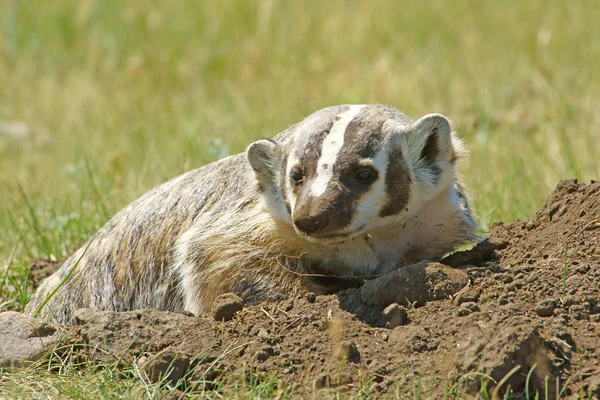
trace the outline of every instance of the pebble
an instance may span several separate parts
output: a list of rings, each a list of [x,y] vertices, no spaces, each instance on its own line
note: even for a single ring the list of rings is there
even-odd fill
[[[227,293],[221,295],[216,298],[212,306],[212,313],[215,321],[228,321],[232,319],[235,314],[239,311],[243,309],[243,301],[240,297],[233,293]]]
[[[557,306],[557,301],[553,299],[546,299],[539,302],[538,303],[536,307],[536,312],[538,316],[543,317],[549,317],[553,315],[554,311]]]
[[[468,287],[462,290],[456,295],[455,300],[458,305],[469,302],[475,302],[477,301],[479,297],[479,293],[477,293],[474,289]]]
[[[306,300],[310,303],[315,303],[316,301],[316,294],[311,292],[305,295]]]
[[[263,350],[259,351],[255,354],[255,359],[258,361],[265,361],[270,357],[268,353],[265,351],[261,351]]]
[[[360,357],[360,353],[357,348],[355,342],[345,341],[340,344],[336,353],[336,357],[340,360],[344,359],[351,360],[358,360]]]
[[[393,329],[398,326],[404,325],[407,321],[407,309],[404,307],[394,302],[384,309],[382,313],[386,321],[386,328]]]

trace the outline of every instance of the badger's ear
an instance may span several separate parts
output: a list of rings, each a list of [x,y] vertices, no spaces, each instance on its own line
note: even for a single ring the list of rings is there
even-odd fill
[[[423,161],[426,165],[433,165],[440,161],[449,161],[453,160],[452,138],[450,122],[446,117],[440,114],[430,114],[421,118],[414,123],[412,129],[412,133],[415,146],[414,150],[417,152],[419,159]]]
[[[429,114],[414,122],[407,133],[404,145],[404,150],[407,154],[408,163],[409,162],[417,180],[435,185],[448,166],[454,163],[458,155],[453,146],[453,138],[451,125],[449,120],[445,116],[438,114]]]
[[[251,166],[254,171],[259,182],[264,183],[273,182],[276,178],[280,168],[283,155],[283,150],[280,144],[272,140],[259,140],[249,145],[246,151],[247,158]]]

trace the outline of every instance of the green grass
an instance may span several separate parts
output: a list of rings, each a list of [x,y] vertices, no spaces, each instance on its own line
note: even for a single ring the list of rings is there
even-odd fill
[[[340,103],[389,103],[415,118],[437,111],[450,117],[472,153],[460,170],[473,196],[475,210],[484,229],[494,220],[508,221],[532,215],[559,179],[575,177],[586,181],[600,177],[600,67],[600,10],[595,1],[566,2],[555,0],[488,2],[467,0],[418,2],[367,1],[212,1],[33,1],[5,0],[0,3],[0,120],[21,123],[19,132],[0,124],[0,309],[22,309],[29,294],[27,259],[42,257],[60,260],[121,208],[152,187],[187,170],[243,150],[254,139],[270,137],[319,108]]]
[[[56,352],[26,368],[0,374],[0,398],[25,398],[48,399],[64,398],[73,399],[103,399],[144,398],[177,399],[190,397],[201,398],[231,398],[235,397],[246,398],[291,398],[290,392],[285,388],[280,388],[275,375],[242,369],[239,373],[231,374],[224,378],[206,382],[201,374],[195,379],[189,376],[177,382],[172,382],[165,378],[156,383],[150,382],[145,373],[141,371],[136,362],[130,367],[118,366],[117,362],[111,363],[93,362],[87,361],[83,353],[69,345],[57,345]]]

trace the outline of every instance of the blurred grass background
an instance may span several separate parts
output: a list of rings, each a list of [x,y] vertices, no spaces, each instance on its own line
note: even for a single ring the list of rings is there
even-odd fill
[[[484,229],[493,221],[530,217],[559,179],[575,177],[584,180],[599,178],[600,98],[600,8],[595,1],[564,2],[543,0],[494,2],[460,0],[419,2],[371,1],[154,1],[81,0],[39,1],[3,0],[0,4],[0,264],[4,267],[4,308],[21,306],[28,295],[26,259],[42,257],[60,259],[105,223],[115,212],[152,187],[183,172],[242,150],[254,139],[272,136],[321,107],[345,103],[389,103],[414,118],[437,111],[450,117],[472,152],[462,164],[461,171],[473,196],[475,210]]]

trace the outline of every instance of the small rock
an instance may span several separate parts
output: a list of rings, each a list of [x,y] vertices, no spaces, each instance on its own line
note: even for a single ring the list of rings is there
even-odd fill
[[[538,316],[543,317],[549,317],[553,315],[554,311],[557,306],[557,301],[553,299],[546,299],[539,302],[536,308],[536,312]]]
[[[227,293],[218,296],[215,300],[212,307],[212,311],[215,321],[228,321],[232,319],[235,313],[243,309],[243,301],[240,297],[233,293]]]
[[[258,361],[266,361],[270,356],[268,352],[261,350],[255,353],[255,359]]]
[[[340,343],[336,352],[336,356],[339,360],[346,359],[350,361],[360,361],[360,354],[354,342],[345,341]]]
[[[59,333],[56,327],[34,318],[28,315],[13,311],[0,312],[0,367],[13,367],[17,368],[39,359],[59,340]]]
[[[459,305],[460,305],[467,302],[477,302],[479,295],[476,291],[469,287],[465,287],[465,288],[458,292],[455,297],[455,302]]]
[[[310,292],[305,295],[306,300],[310,303],[315,303],[316,301],[316,294],[311,292]]]
[[[394,329],[395,327],[400,326],[405,324],[407,320],[407,309],[404,307],[396,303],[393,303],[384,309],[382,313],[386,321],[386,327],[390,329]]]
[[[381,334],[381,339],[386,342],[387,342],[389,338],[388,334],[384,332],[384,333]]]
[[[171,350],[165,350],[151,357],[145,357],[141,359],[138,364],[140,369],[150,381],[155,383],[167,380],[174,384],[175,384],[185,376],[186,371],[190,364],[190,358],[186,355],[175,352]]]

